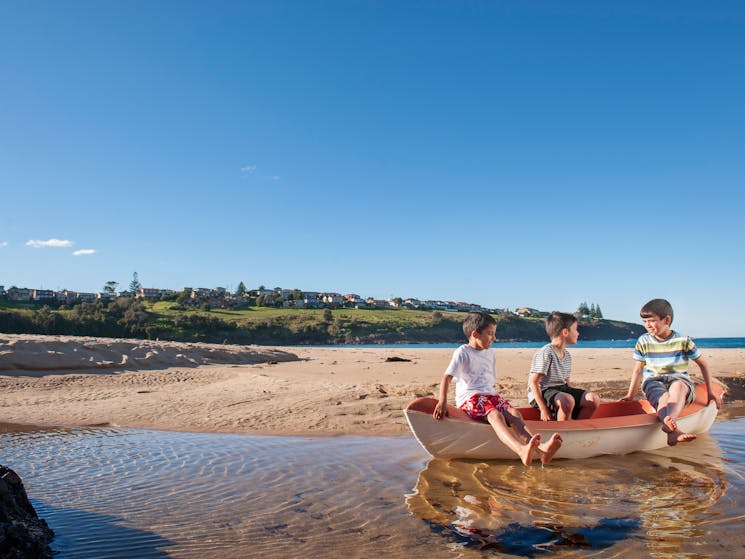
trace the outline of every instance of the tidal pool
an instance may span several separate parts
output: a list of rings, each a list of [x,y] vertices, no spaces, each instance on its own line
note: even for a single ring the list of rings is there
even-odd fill
[[[412,437],[271,437],[92,428],[58,429],[0,426],[0,462],[20,473],[35,508],[57,534],[52,546],[58,559],[102,558],[173,558],[400,557],[456,558],[527,556],[587,557],[707,557],[742,556],[745,546],[742,522],[745,517],[745,418],[716,422],[710,434],[684,445],[658,452],[576,461],[557,461],[547,467],[524,468],[519,463],[430,459]]]

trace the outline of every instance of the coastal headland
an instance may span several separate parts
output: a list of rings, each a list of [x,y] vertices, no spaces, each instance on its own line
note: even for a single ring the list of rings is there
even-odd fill
[[[435,394],[453,350],[425,348],[337,348],[249,346],[122,339],[0,334],[0,422],[43,425],[128,427],[182,431],[266,434],[362,434],[389,435],[409,432],[401,411],[412,398]],[[632,363],[629,349],[573,348],[573,383],[599,392],[606,399],[617,399],[627,391]],[[721,415],[740,415],[745,405],[745,349],[704,349],[705,356],[715,377],[729,388]],[[524,405],[527,373],[534,348],[497,348],[498,389],[516,405]]]

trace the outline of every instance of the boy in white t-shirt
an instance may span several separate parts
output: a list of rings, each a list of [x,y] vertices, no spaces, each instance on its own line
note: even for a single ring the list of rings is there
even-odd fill
[[[439,420],[446,416],[448,388],[452,379],[456,380],[456,405],[474,420],[485,420],[491,425],[499,439],[519,456],[524,465],[529,465],[537,452],[543,464],[548,464],[561,445],[562,440],[559,434],[554,433],[548,442],[541,444],[540,434],[531,434],[527,429],[519,412],[506,400],[496,393],[494,386],[496,379],[496,364],[494,352],[489,348],[495,340],[496,322],[489,314],[482,312],[473,312],[468,314],[463,323],[463,331],[469,342],[456,349],[441,382],[438,402],[433,413],[434,419]]]

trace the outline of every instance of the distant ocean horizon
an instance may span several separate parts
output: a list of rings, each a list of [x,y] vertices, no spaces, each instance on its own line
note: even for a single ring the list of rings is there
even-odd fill
[[[404,343],[400,344],[355,344],[302,346],[300,347],[339,348],[385,348],[404,349],[408,348],[415,349],[457,348],[462,343],[410,344]],[[745,337],[697,338],[693,337],[694,341],[699,348],[732,349],[745,348]],[[633,348],[638,338],[630,338],[622,340],[596,340],[580,341],[572,348]],[[502,342],[498,341],[492,344],[492,348],[536,348],[544,346],[548,341],[533,342],[529,341]]]

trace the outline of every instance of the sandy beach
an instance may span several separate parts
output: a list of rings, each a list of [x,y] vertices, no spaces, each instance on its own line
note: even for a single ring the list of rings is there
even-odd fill
[[[181,431],[268,434],[400,434],[409,432],[401,411],[412,398],[435,394],[452,349],[259,347],[57,336],[0,335],[0,422],[45,425],[130,427]],[[573,349],[573,383],[599,392],[603,398],[617,399],[627,391],[632,363],[629,349]],[[715,377],[730,389],[721,416],[742,408],[745,397],[745,349],[707,349],[702,351]],[[526,405],[525,384],[533,348],[497,348],[498,389],[517,405]]]

